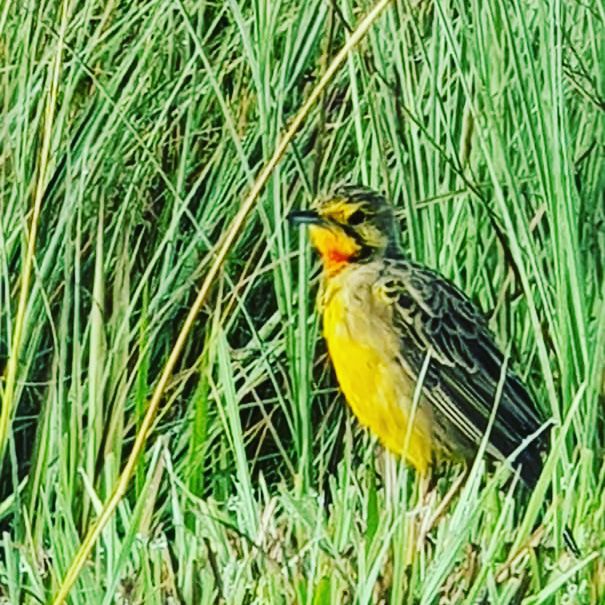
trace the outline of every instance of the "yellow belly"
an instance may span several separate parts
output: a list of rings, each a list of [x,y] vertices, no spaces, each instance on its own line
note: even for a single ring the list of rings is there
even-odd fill
[[[399,339],[390,329],[387,317],[368,316],[368,309],[363,313],[363,303],[358,308],[347,305],[348,300],[340,291],[325,300],[323,316],[324,332],[329,352],[341,390],[360,423],[368,427],[388,449],[401,456],[421,472],[425,472],[431,458],[431,420],[429,408],[423,404],[413,409],[413,400],[415,385],[397,360],[399,353]]]

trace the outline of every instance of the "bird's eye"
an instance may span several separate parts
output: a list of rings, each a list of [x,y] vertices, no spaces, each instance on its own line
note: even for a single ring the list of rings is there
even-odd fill
[[[358,225],[364,221],[365,219],[365,215],[363,211],[361,210],[357,210],[351,214],[348,218],[348,223],[353,226]]]

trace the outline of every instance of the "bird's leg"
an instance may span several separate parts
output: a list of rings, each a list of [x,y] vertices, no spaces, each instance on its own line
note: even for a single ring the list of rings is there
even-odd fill
[[[457,477],[449,490],[430,516],[424,518],[418,538],[418,549],[420,549],[424,543],[428,534],[435,526],[448,509],[453,499],[459,492],[466,478],[468,473],[465,467],[458,477]],[[429,498],[436,498],[436,488],[433,488],[432,492],[426,496],[427,502]]]
[[[415,482],[416,490],[415,506],[406,514],[406,533],[407,535],[405,559],[405,565],[408,566],[412,565],[417,553],[421,550],[424,540],[424,528],[428,513],[434,503],[435,497],[435,493],[432,489],[432,481],[430,469],[427,473],[417,473]]]

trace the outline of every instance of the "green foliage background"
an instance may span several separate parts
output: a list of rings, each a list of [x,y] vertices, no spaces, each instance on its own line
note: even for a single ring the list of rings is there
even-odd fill
[[[566,0],[397,0],[383,13],[334,79],[264,189],[186,344],[128,491],[98,542],[68,600],[73,604],[125,603],[605,603],[605,481],[603,416],[605,337],[604,9],[602,2]],[[0,602],[46,603],[58,589],[84,534],[116,484],[156,381],[223,233],[290,120],[371,3],[347,0],[201,1],[186,0],[0,2],[1,111],[0,184],[0,384],[5,419],[0,484]],[[489,313],[493,330],[554,424],[552,452],[533,495],[515,489],[504,468],[488,473],[479,459],[458,495],[452,489],[461,468],[439,467],[427,496],[414,473],[389,457],[352,420],[335,387],[313,309],[318,270],[303,234],[290,230],[284,215],[344,178],[383,190],[398,208],[404,252],[449,276]],[[33,224],[37,229],[27,297],[19,304]],[[582,555],[574,559],[561,540],[564,526],[572,528]]]

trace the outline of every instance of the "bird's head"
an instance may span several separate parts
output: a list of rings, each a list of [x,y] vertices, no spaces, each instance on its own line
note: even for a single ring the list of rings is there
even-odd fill
[[[310,210],[292,212],[288,218],[292,223],[308,225],[312,244],[321,255],[325,270],[330,274],[336,273],[350,263],[367,262],[382,256],[395,247],[393,211],[391,207],[381,194],[362,186],[346,185],[337,188],[330,194],[320,197],[313,203]]]

